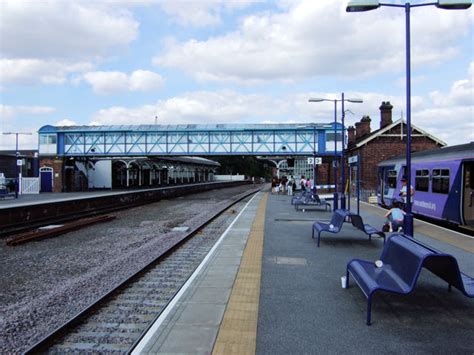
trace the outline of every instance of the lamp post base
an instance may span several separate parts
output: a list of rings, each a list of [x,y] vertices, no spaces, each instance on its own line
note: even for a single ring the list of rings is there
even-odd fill
[[[341,194],[340,203],[340,205],[341,209],[345,210],[346,208],[346,198],[345,194]]]
[[[411,213],[407,213],[404,218],[404,234],[413,237],[413,230],[414,232],[413,223],[413,216]]]
[[[333,209],[334,211],[338,209],[338,194],[336,191],[333,196],[333,202],[334,206]]]

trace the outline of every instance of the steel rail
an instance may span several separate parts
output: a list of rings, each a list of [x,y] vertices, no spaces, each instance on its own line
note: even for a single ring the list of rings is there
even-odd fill
[[[106,303],[108,298],[117,292],[133,283],[141,276],[152,268],[165,257],[169,255],[176,250],[183,244],[223,213],[231,207],[249,196],[259,192],[262,188],[257,188],[239,195],[237,199],[230,202],[220,209],[204,222],[191,230],[179,241],[168,249],[159,255],[142,268],[117,283],[117,285],[98,298],[89,305],[80,311],[69,320],[54,330],[22,353],[26,355],[31,354],[44,353],[49,348],[53,346],[56,340],[68,334],[70,330],[78,325],[92,313]],[[149,328],[148,326],[139,337],[140,339]],[[136,344],[134,343],[131,348]]]
[[[142,194],[148,191],[157,190],[163,191],[163,196],[156,197],[152,198],[144,195],[140,198],[122,203],[112,202],[105,206],[91,207],[85,210],[75,211],[59,216],[45,216],[32,220],[19,220],[12,224],[5,225],[0,223],[0,237],[7,237],[12,235],[29,231],[36,228],[50,224],[61,224],[76,220],[80,218],[88,218],[130,208],[157,202],[163,199],[182,196],[203,191],[179,191],[195,187],[206,187],[205,192],[215,188],[225,188],[234,186],[227,186],[215,187],[211,184],[205,183],[197,183],[191,184],[171,186],[161,187],[154,189],[147,189],[122,192],[117,192],[117,195],[126,194]],[[65,201],[56,201],[52,202],[45,202],[45,204],[52,204],[64,202]],[[87,199],[94,200],[102,198],[95,196]],[[102,197],[107,198],[115,195],[105,195]],[[72,200],[76,202],[81,200]],[[88,200],[84,198],[82,201]]]
[[[78,220],[73,222],[64,224],[65,225],[52,226],[52,228],[38,229],[17,235],[15,238],[7,240],[6,245],[10,246],[14,246],[26,243],[30,241],[35,241],[60,235],[84,228],[93,224],[107,222],[112,220],[116,218],[115,216],[103,215],[100,216],[83,219]]]

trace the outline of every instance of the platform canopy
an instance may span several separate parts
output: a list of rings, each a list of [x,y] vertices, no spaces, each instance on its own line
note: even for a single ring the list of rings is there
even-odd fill
[[[306,124],[211,124],[163,125],[123,125],[91,126],[43,126],[39,131],[39,155],[76,156],[172,156],[180,155],[193,156],[240,155],[267,155],[274,156],[289,155],[293,156],[326,155],[334,155],[335,151],[334,137],[337,137],[337,155],[342,150],[341,133],[342,125],[337,123],[335,135],[335,124],[310,123]]]

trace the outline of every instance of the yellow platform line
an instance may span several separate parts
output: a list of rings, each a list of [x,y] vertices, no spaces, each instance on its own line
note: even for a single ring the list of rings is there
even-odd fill
[[[265,215],[268,193],[265,193],[259,205],[242,258],[240,266],[220,328],[214,345],[213,354],[255,354],[260,288]]]

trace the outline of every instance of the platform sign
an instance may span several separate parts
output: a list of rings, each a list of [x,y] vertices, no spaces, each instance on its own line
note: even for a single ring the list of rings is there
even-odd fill
[[[19,166],[22,166],[23,164],[23,159],[17,159],[17,164],[15,165]]]
[[[357,155],[353,156],[352,156],[348,158],[348,163],[351,164],[357,163],[358,157]]]
[[[311,157],[307,158],[307,161],[308,165],[321,165],[322,163],[322,158],[320,157],[312,158],[314,157]]]

